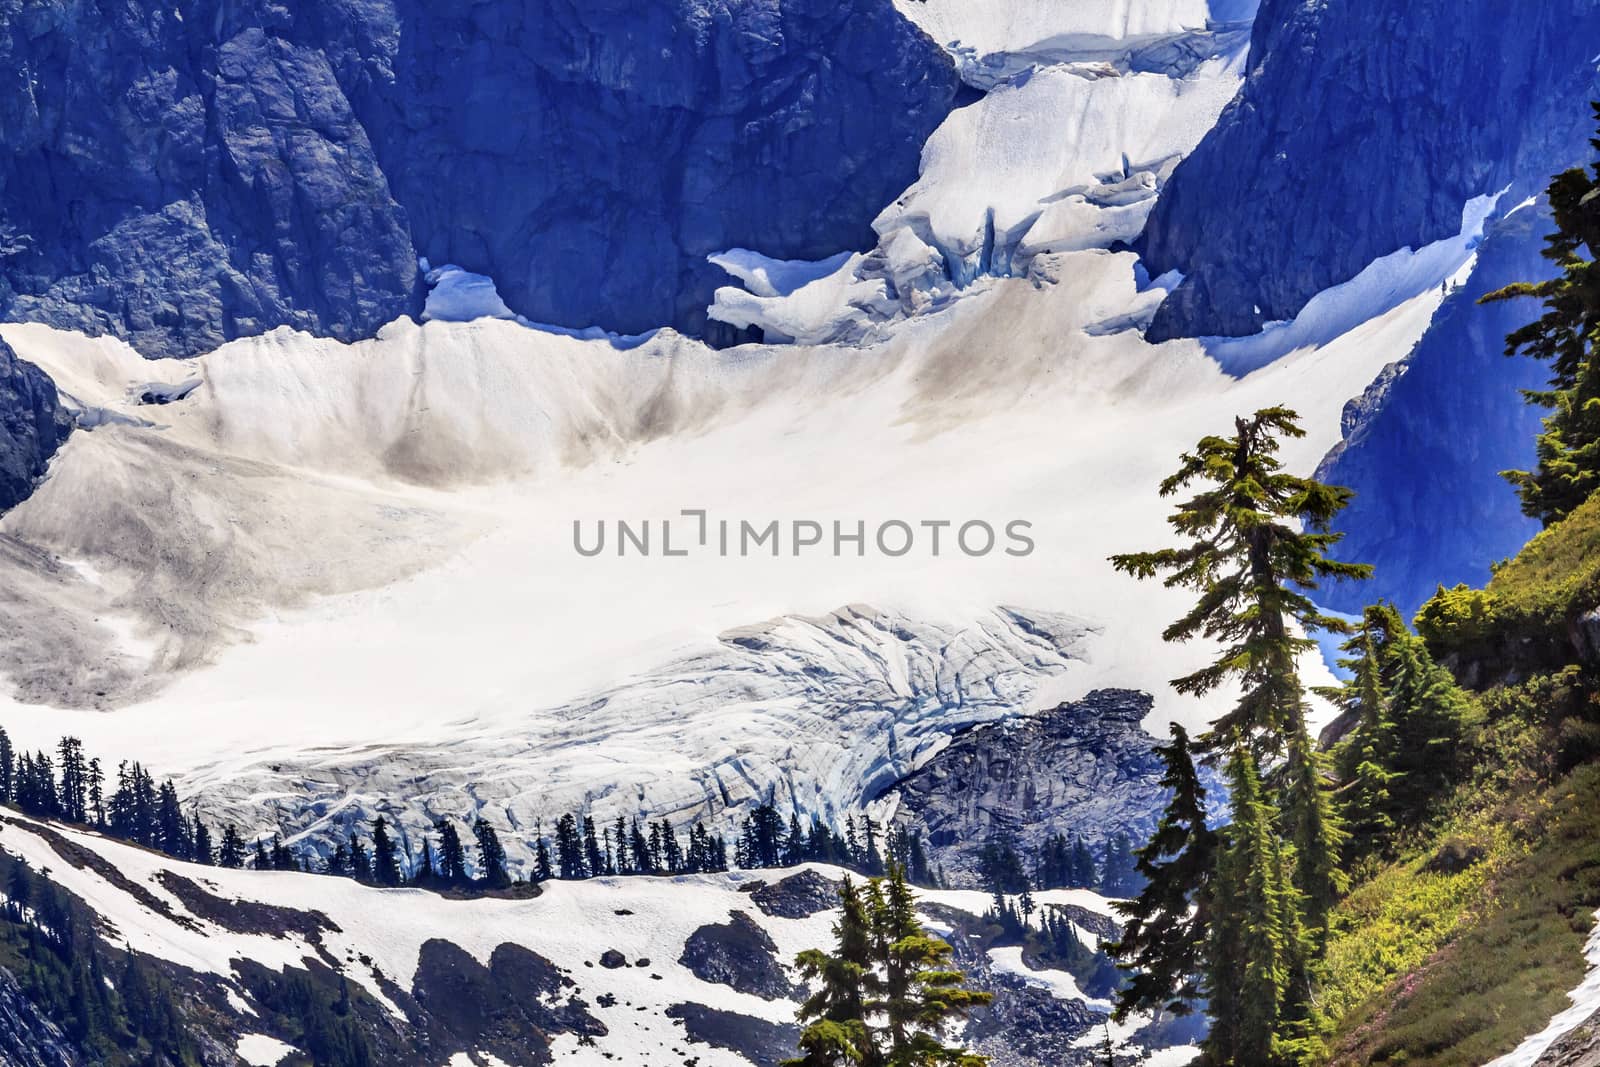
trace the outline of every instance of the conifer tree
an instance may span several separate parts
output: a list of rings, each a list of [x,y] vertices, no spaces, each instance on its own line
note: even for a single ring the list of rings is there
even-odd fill
[[[595,823],[592,817],[586,815],[582,821],[584,866],[587,876],[597,876],[603,874],[605,869],[603,856],[598,842]]]
[[[1349,840],[1327,776],[1325,756],[1317,750],[1304,730],[1291,739],[1286,772],[1284,818],[1295,859],[1294,885],[1303,901],[1305,926],[1321,941],[1326,939],[1329,916],[1335,903],[1348,886],[1348,878],[1338,862]]]
[[[218,861],[220,866],[231,869],[238,869],[243,866],[245,850],[244,843],[234,824],[230,823],[225,826],[221,845],[219,850]]]
[[[541,832],[536,831],[537,835],[534,863],[533,878],[534,882],[542,882],[551,880],[554,876],[549,851]]]
[[[193,821],[192,837],[193,841],[193,861],[203,865],[215,865],[216,859],[209,828],[197,815]]]
[[[506,853],[495,830],[481,815],[474,823],[473,831],[479,847],[480,880],[486,885],[492,888],[500,888],[509,884],[510,880],[506,864]]]
[[[366,882],[371,880],[373,873],[371,856],[367,849],[354,832],[349,835],[348,850],[348,863],[351,876],[360,881]]]
[[[835,947],[832,954],[816,948],[801,953],[796,961],[802,977],[819,985],[800,1007],[797,1017],[806,1024],[798,1043],[802,1056],[785,1062],[785,1067],[882,1067],[885,1060],[867,1020],[869,1006],[879,995],[880,982],[873,970],[873,927],[864,898],[854,882],[846,875],[839,886],[840,915],[834,926]]]
[[[1549,525],[1562,519],[1600,487],[1600,266],[1594,257],[1600,252],[1600,163],[1598,159],[1590,168],[1576,167],[1554,176],[1545,192],[1557,230],[1547,237],[1542,255],[1561,271],[1555,278],[1539,283],[1516,283],[1481,298],[1484,303],[1528,296],[1540,298],[1546,311],[1539,319],[1507,336],[1507,355],[1524,354],[1545,361],[1552,371],[1548,389],[1524,391],[1527,401],[1550,411],[1537,442],[1537,468],[1532,471],[1508,471],[1503,473],[1518,489],[1525,513]],[[1596,118],[1600,121],[1600,104],[1594,104]],[[1600,152],[1599,136],[1590,143]]]
[[[1233,438],[1208,436],[1182,458],[1179,470],[1161,484],[1161,495],[1170,496],[1198,481],[1208,485],[1178,507],[1168,523],[1190,543],[1181,547],[1111,557],[1114,567],[1143,579],[1165,575],[1164,585],[1192,589],[1200,595],[1193,609],[1163,631],[1164,640],[1181,642],[1200,636],[1223,643],[1223,651],[1212,664],[1172,682],[1177,691],[1200,696],[1235,678],[1244,688],[1239,702],[1200,740],[1202,751],[1220,751],[1239,735],[1260,754],[1283,755],[1291,738],[1304,731],[1304,697],[1295,663],[1298,656],[1317,647],[1308,635],[1317,631],[1348,633],[1347,623],[1319,611],[1308,595],[1324,580],[1367,578],[1372,568],[1333,560],[1326,554],[1341,537],[1327,526],[1348,503],[1352,491],[1283,472],[1277,456],[1281,439],[1305,436],[1293,411],[1278,406],[1236,420]]]
[[[589,873],[585,863],[583,843],[578,828],[576,817],[569,812],[558,820],[556,828],[556,855],[560,878],[566,880],[586,878]],[[654,872],[660,865],[652,859],[647,863],[647,869]]]
[[[1340,796],[1349,835],[1345,850],[1349,860],[1381,846],[1393,829],[1391,788],[1399,774],[1392,770],[1395,743],[1394,726],[1381,672],[1382,668],[1372,624],[1372,609],[1368,609],[1361,630],[1342,647],[1354,657],[1340,661],[1342,666],[1353,671],[1353,678],[1331,696],[1354,721],[1353,728],[1338,750],[1337,764],[1344,784]]]
[[[808,950],[797,958],[803,976],[820,984],[798,1011],[806,1025],[800,1040],[801,1057],[787,1062],[792,1067],[982,1067],[988,1060],[963,1048],[945,1043],[946,1028],[974,1007],[989,1003],[992,995],[965,989],[965,976],[950,965],[951,945],[924,932],[917,918],[914,896],[903,868],[895,864],[884,879],[875,879],[859,890],[847,876],[839,888],[841,915],[835,925],[836,951]]]
[[[1160,785],[1172,795],[1151,840],[1137,852],[1137,870],[1146,883],[1137,897],[1116,906],[1126,922],[1119,940],[1105,949],[1125,962],[1119,965],[1129,980],[1116,996],[1116,1015],[1119,1020],[1134,1012],[1165,1010],[1178,1015],[1188,1014],[1199,995],[1211,914],[1211,881],[1216,863],[1217,838],[1207,824],[1206,793],[1197,774],[1187,733],[1178,723],[1171,724],[1171,741],[1155,749],[1165,768]]]
[[[1274,1044],[1289,979],[1289,940],[1298,932],[1285,929],[1286,919],[1294,919],[1287,909],[1284,859],[1253,753],[1242,742],[1231,755],[1228,770],[1233,819],[1225,834],[1214,879],[1208,967],[1203,988],[1212,1022],[1204,1046],[1209,1063],[1265,1067],[1277,1063]]]
[[[424,834],[411,879],[413,884],[426,886],[432,884],[437,878],[438,874],[437,863],[430,835]]]
[[[9,736],[4,729],[0,727],[0,803],[11,804],[14,800],[14,779],[15,753]]]
[[[402,880],[397,844],[388,832],[388,825],[385,816],[379,815],[372,824],[373,858],[373,879],[378,885],[388,887],[398,886]]]
[[[445,883],[456,885],[464,883],[467,879],[467,873],[465,851],[459,834],[453,823],[448,820],[440,820],[435,826],[440,836],[439,859],[439,875]]]
[[[972,1008],[990,1003],[993,994],[966,989],[965,976],[951,965],[952,946],[924,931],[916,914],[915,900],[903,869],[895,865],[875,888],[882,902],[873,917],[882,977],[881,990],[889,1067],[913,1067],[938,1064],[953,1067],[981,1067],[987,1060],[960,1047],[943,1043],[947,1028]]]
[[[1394,728],[1394,751],[1392,769],[1398,777],[1391,790],[1398,813],[1413,820],[1425,815],[1455,775],[1461,754],[1469,709],[1467,697],[1448,670],[1433,659],[1422,640],[1405,628],[1396,615],[1394,621],[1401,633],[1392,643],[1392,680],[1390,704]]]

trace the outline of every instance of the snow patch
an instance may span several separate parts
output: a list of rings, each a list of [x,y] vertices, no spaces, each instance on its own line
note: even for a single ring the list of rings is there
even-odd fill
[[[1063,970],[1038,970],[1030,967],[1023,961],[1023,950],[1021,946],[990,948],[988,955],[996,971],[1014,976],[1030,984],[1047,990],[1057,999],[1080,1002],[1097,1011],[1109,1013],[1113,1007],[1109,1000],[1089,997],[1083,993],[1072,974]]]
[[[236,1053],[239,1058],[252,1067],[274,1067],[289,1055],[298,1051],[295,1047],[267,1035],[249,1034],[241,1037],[236,1047]]]
[[[1586,942],[1584,957],[1591,969],[1581,984],[1567,994],[1573,1006],[1554,1017],[1545,1029],[1527,1038],[1511,1052],[1490,1062],[1486,1067],[1533,1067],[1553,1044],[1600,1011],[1600,910],[1595,913],[1596,926]]]
[[[1269,324],[1262,332],[1243,338],[1203,338],[1207,351],[1231,374],[1246,374],[1294,351],[1316,347],[1356,330],[1369,321],[1396,308],[1420,294],[1436,289],[1443,295],[1447,289],[1464,284],[1475,263],[1475,249],[1501,194],[1476,197],[1463,208],[1461,231],[1456,235],[1433,243],[1420,250],[1401,249],[1370,264],[1354,278],[1316,294],[1292,321]]]

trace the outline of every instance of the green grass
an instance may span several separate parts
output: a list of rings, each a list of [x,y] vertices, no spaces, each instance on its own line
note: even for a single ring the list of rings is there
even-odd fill
[[[1590,764],[1551,786],[1494,808],[1445,836],[1468,839],[1486,849],[1485,858],[1473,868],[1453,875],[1428,872],[1426,856],[1417,855],[1380,873],[1342,904],[1320,1005],[1334,1065],[1404,1064],[1408,1067],[1474,1067],[1508,1051],[1567,1006],[1566,992],[1579,984],[1586,968],[1581,954],[1600,902],[1600,766]]]
[[[1600,500],[1599,495],[1535,539],[1514,559],[1498,566],[1486,589],[1445,589],[1425,606],[1416,623],[1432,649],[1465,681],[1479,686],[1470,756],[1473,771],[1433,822],[1396,844],[1397,860],[1373,868],[1338,908],[1316,999],[1315,1024],[1333,1065],[1402,1064],[1406,1067],[1475,1067],[1505,1053],[1568,1006],[1566,993],[1581,983],[1586,965],[1581,954],[1600,905],[1600,688],[1593,666],[1580,666],[1568,627],[1572,619],[1600,604]]]
[[[1600,498],[1599,494],[1561,522],[1537,535],[1515,558],[1496,567],[1489,585],[1481,591],[1462,585],[1442,590],[1422,607],[1415,623],[1435,655],[1487,661],[1500,669],[1517,668],[1553,669],[1569,661],[1574,653],[1568,631],[1569,621],[1600,604]]]

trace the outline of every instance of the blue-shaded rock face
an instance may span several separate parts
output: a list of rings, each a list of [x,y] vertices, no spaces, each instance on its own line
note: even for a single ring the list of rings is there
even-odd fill
[[[1542,412],[1522,402],[1518,389],[1543,387],[1549,374],[1536,360],[1503,356],[1504,335],[1538,316],[1539,304],[1531,299],[1477,306],[1477,298],[1510,282],[1548,277],[1551,266],[1538,255],[1545,235],[1555,227],[1547,212],[1529,207],[1491,225],[1479,250],[1478,264],[1466,285],[1449,297],[1391,385],[1352,421],[1346,443],[1325,463],[1321,474],[1329,481],[1356,489],[1356,497],[1337,525],[1347,536],[1337,550],[1341,558],[1375,564],[1373,581],[1331,586],[1320,598],[1331,607],[1354,612],[1379,597],[1394,601],[1410,616],[1439,584],[1484,583],[1492,561],[1513,556],[1539,525],[1521,514],[1518,497],[1498,471],[1529,465]]]
[[[323,52],[259,28],[233,24],[218,4],[145,5],[76,0],[0,2],[0,316],[121,335],[150,355],[193,354],[228,339],[287,324],[346,339],[360,336],[418,304],[416,266],[404,218]]]
[[[50,379],[36,367],[20,359],[4,341],[0,341],[0,512],[29,496],[35,482],[45,471],[48,462],[71,430],[71,418],[61,407],[56,389]]]
[[[1595,60],[1600,48],[1600,0],[1554,0],[1512,5],[1500,0],[1345,0],[1264,0],[1257,16],[1247,82],[1211,133],[1177,169],[1148,223],[1140,245],[1152,276],[1177,268],[1187,279],[1162,305],[1148,337],[1254,334],[1264,322],[1292,318],[1313,294],[1352,277],[1374,259],[1405,246],[1418,247],[1459,231],[1464,202],[1520,180],[1517,199],[1543,186],[1547,175],[1583,159],[1590,118],[1586,103],[1600,93]]]
[[[120,334],[149,355],[195,354],[228,339],[286,324],[345,339],[367,335],[388,319],[421,310],[418,255],[492,276],[511,309],[538,321],[636,331],[668,323],[697,331],[719,273],[703,261],[706,253],[741,244],[793,259],[871,243],[870,219],[914,178],[922,142],[948,111],[958,86],[951,61],[882,0],[779,0],[424,3],[420,0],[337,0],[305,5],[205,0],[161,8],[90,0],[0,0],[0,316]]]

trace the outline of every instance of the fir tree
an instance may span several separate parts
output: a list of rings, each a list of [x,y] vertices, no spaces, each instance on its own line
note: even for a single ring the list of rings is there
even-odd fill
[[[380,886],[391,887],[401,885],[402,879],[398,846],[388,831],[388,825],[384,816],[380,815],[372,823],[373,859],[373,880]]]
[[[1516,283],[1483,297],[1484,303],[1522,297],[1540,297],[1546,311],[1537,321],[1507,336],[1507,355],[1524,354],[1548,362],[1551,374],[1548,390],[1524,391],[1529,402],[1551,411],[1537,442],[1537,468],[1532,471],[1506,471],[1505,476],[1517,486],[1525,513],[1549,525],[1562,519],[1600,487],[1600,268],[1594,256],[1600,249],[1600,160],[1588,168],[1576,167],[1554,176],[1545,192],[1557,229],[1548,237],[1542,255],[1561,271],[1555,278],[1539,283]],[[1600,121],[1600,104],[1594,104],[1596,118]],[[1590,143],[1600,152],[1599,136]]]
[[[835,951],[809,950],[797,958],[803,976],[819,985],[797,1013],[805,1026],[800,1041],[801,1057],[788,1062],[793,1067],[834,1067],[847,1064],[859,1067],[982,1067],[988,1060],[965,1049],[945,1043],[945,1031],[972,1008],[989,1003],[992,995],[965,989],[965,976],[950,965],[951,945],[926,933],[917,920],[915,900],[902,868],[894,864],[885,879],[875,880],[860,890],[846,877],[839,888],[841,914],[835,925]]]
[[[439,875],[446,884],[458,885],[467,882],[467,872],[465,852],[460,836],[454,824],[448,820],[440,820],[435,827],[440,836],[439,857]]]
[[[193,821],[192,837],[193,841],[193,862],[205,865],[216,865],[216,857],[211,838],[210,830],[197,815]]]
[[[896,866],[873,888],[882,903],[874,912],[874,938],[882,974],[881,990],[888,1063],[892,1067],[939,1064],[954,1067],[981,1067],[987,1060],[960,1047],[943,1044],[946,1030],[972,1008],[989,1004],[993,994],[966,989],[964,975],[949,963],[953,950],[948,943],[925,932],[917,917],[914,897],[902,868]]]
[[[598,842],[595,823],[592,817],[585,816],[582,823],[584,866],[586,873],[591,876],[603,875],[605,868],[603,856]]]
[[[535,849],[533,877],[534,882],[543,882],[551,880],[554,876],[552,868],[550,854],[541,830],[536,830],[537,839]]]
[[[1392,804],[1391,789],[1399,774],[1391,770],[1395,750],[1394,725],[1381,673],[1381,664],[1368,609],[1361,630],[1342,647],[1355,658],[1341,660],[1341,665],[1354,672],[1346,686],[1330,695],[1354,721],[1353,729],[1338,749],[1336,762],[1344,784],[1339,794],[1349,835],[1346,844],[1346,861],[1382,846],[1395,826],[1391,813]]]
[[[1309,595],[1322,580],[1366,578],[1371,567],[1331,560],[1326,553],[1342,536],[1328,531],[1328,523],[1348,504],[1352,491],[1283,472],[1277,456],[1281,438],[1303,437],[1294,411],[1269,407],[1237,421],[1234,438],[1205,437],[1182,460],[1179,470],[1161,484],[1161,495],[1170,496],[1198,481],[1210,484],[1178,507],[1168,523],[1190,542],[1185,547],[1112,556],[1114,566],[1141,579],[1165,575],[1164,585],[1194,589],[1200,597],[1191,611],[1165,629],[1164,640],[1179,642],[1200,636],[1223,643],[1223,651],[1212,664],[1171,683],[1179,692],[1201,695],[1236,677],[1244,689],[1237,706],[1219,718],[1201,742],[1203,751],[1218,751],[1239,735],[1260,753],[1282,755],[1293,737],[1304,731],[1304,700],[1295,658],[1317,647],[1308,635],[1316,631],[1349,632],[1346,622],[1318,611]]]
[[[506,864],[506,854],[496,832],[488,822],[480,816],[474,823],[473,831],[479,847],[480,866],[480,880],[489,888],[500,888],[509,884],[510,880]]]
[[[1120,1021],[1133,1012],[1165,1010],[1178,1015],[1188,1014],[1199,997],[1199,983],[1204,972],[1211,911],[1211,881],[1216,863],[1217,837],[1207,826],[1206,794],[1196,771],[1187,731],[1174,722],[1171,727],[1171,742],[1155,747],[1165,769],[1160,783],[1172,796],[1148,845],[1138,851],[1136,867],[1146,884],[1137,897],[1116,906],[1125,921],[1120,941],[1105,948],[1123,961],[1120,966],[1128,975],[1128,983],[1117,993],[1116,1016]]]
[[[800,953],[796,962],[803,978],[818,984],[796,1014],[805,1026],[799,1041],[800,1057],[786,1062],[784,1067],[882,1067],[885,1060],[867,1020],[869,1005],[877,999],[881,983],[873,969],[873,926],[864,898],[848,875],[839,886],[840,915],[834,926],[835,947],[832,954],[816,948]]]
[[[1304,905],[1304,924],[1321,939],[1325,941],[1331,909],[1348,885],[1348,879],[1338,862],[1349,838],[1333,799],[1331,787],[1325,776],[1325,757],[1315,749],[1309,736],[1302,732],[1290,740],[1284,816],[1296,863],[1294,881]]]
[[[355,833],[350,833],[348,841],[348,859],[350,875],[359,881],[367,882],[372,879],[373,873],[371,856],[367,849]]]
[[[415,884],[424,886],[432,884],[438,878],[438,868],[430,835],[424,834],[415,865],[411,881]]]
[[[558,820],[556,828],[556,849],[559,874],[562,879],[569,880],[586,878],[589,874],[585,861],[583,844],[575,815],[567,813]],[[658,870],[659,864],[652,859],[647,862],[648,870]]]
[[[222,842],[219,850],[218,861],[220,866],[231,869],[238,869],[242,867],[244,862],[245,848],[244,843],[234,824],[229,823],[224,828]]]
[[[10,804],[15,800],[14,783],[15,754],[11,740],[4,729],[0,727],[0,803]]]
[[[1267,1067],[1278,1062],[1275,1043],[1290,977],[1290,945],[1299,931],[1285,924],[1295,922],[1281,843],[1274,830],[1272,813],[1263,792],[1255,755],[1241,741],[1230,758],[1228,774],[1234,817],[1220,851],[1214,879],[1208,967],[1204,987],[1212,1023],[1204,1046],[1210,1063]]]

